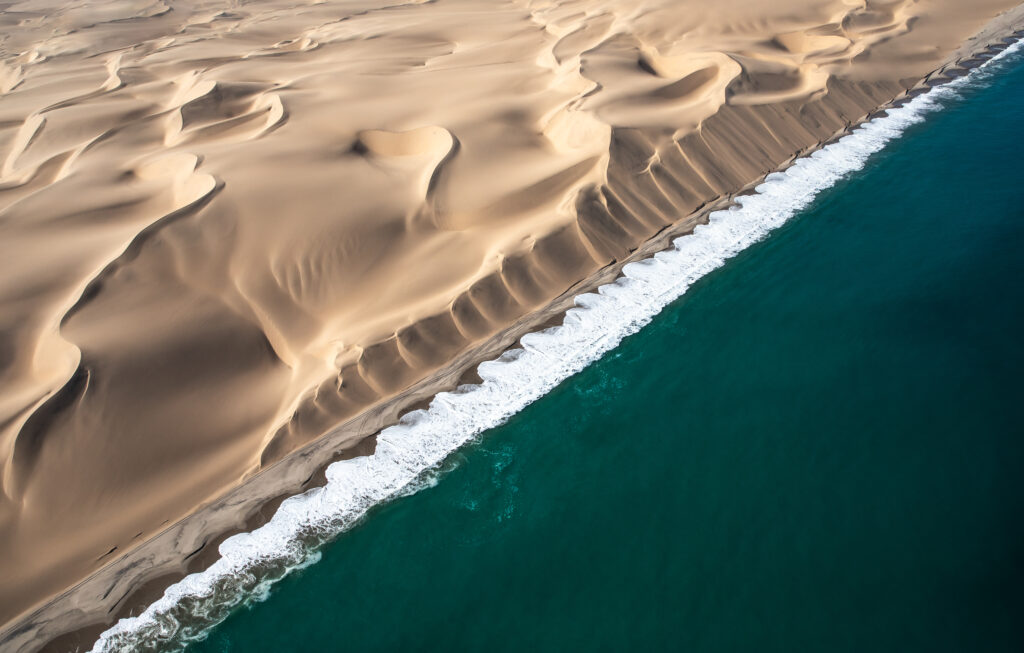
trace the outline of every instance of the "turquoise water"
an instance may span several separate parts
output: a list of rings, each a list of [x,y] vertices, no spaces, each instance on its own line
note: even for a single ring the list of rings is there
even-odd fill
[[[1019,374],[1024,360],[1024,216],[1020,154],[1024,147],[1024,65],[1017,63],[915,128],[764,241],[699,282],[639,334],[450,460],[437,485],[373,510],[366,521],[325,548],[322,561],[277,583],[268,599],[234,614],[189,651],[577,650],[672,649],[692,651],[1024,651],[1024,385]]]

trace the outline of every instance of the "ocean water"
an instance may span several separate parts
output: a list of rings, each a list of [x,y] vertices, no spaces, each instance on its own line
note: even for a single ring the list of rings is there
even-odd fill
[[[287,502],[268,527],[227,541],[215,569],[182,581],[146,614],[115,626],[96,648],[172,649],[188,638],[190,651],[591,650],[1024,651],[1024,343],[1024,163],[1024,64],[1012,54],[959,84],[931,94],[793,168],[650,264],[630,266],[625,280],[583,299],[564,329],[526,339],[527,351],[483,367],[484,387],[445,397],[381,437],[377,456],[332,467],[328,489]]]

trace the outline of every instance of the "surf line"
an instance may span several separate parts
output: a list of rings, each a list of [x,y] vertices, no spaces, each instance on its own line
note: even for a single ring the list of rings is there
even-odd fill
[[[674,240],[671,247],[647,259],[624,266],[620,277],[592,292],[577,296],[562,325],[522,336],[519,347],[477,367],[482,383],[437,394],[427,409],[408,413],[396,424],[379,432],[374,454],[333,463],[326,470],[327,484],[285,500],[269,522],[253,531],[232,536],[219,545],[220,558],[205,570],[188,576],[167,588],[163,595],[138,616],[122,619],[99,636],[92,653],[130,652],[145,647],[178,650],[201,638],[244,602],[266,598],[272,585],[290,572],[313,564],[321,558],[317,548],[356,524],[374,505],[415,492],[432,482],[431,474],[457,449],[503,422],[609,351],[650,322],[668,304],[685,293],[691,285],[746,248],[762,239],[810,204],[819,193],[866,165],[868,158],[958,94],[959,88],[985,80],[987,66],[1022,47],[1020,40],[967,74],[937,86],[855,129],[842,138],[798,160],[784,171],[769,174],[753,194],[736,198],[734,206],[709,214],[709,222]]]

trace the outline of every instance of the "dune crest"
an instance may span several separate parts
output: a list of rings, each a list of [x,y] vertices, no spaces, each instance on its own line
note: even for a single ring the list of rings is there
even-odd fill
[[[359,418],[602,270],[699,209],[740,190],[914,87],[1014,0],[718,0],[600,0],[369,2],[364,0],[231,4],[192,0],[25,0],[0,9],[0,261],[0,453],[3,494],[0,498],[0,620],[7,621],[66,588],[289,454],[342,426],[350,446],[366,436]]]

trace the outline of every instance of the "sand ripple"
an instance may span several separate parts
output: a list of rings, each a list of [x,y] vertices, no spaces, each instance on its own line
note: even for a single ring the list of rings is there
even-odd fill
[[[1013,0],[872,0],[566,1],[302,2],[275,0],[254,4],[164,0],[25,0],[0,10],[0,455],[3,493],[0,498],[0,621],[5,621],[81,578],[289,453],[345,423],[353,443],[365,434],[355,419],[635,249],[679,219],[747,186],[907,91]]]

